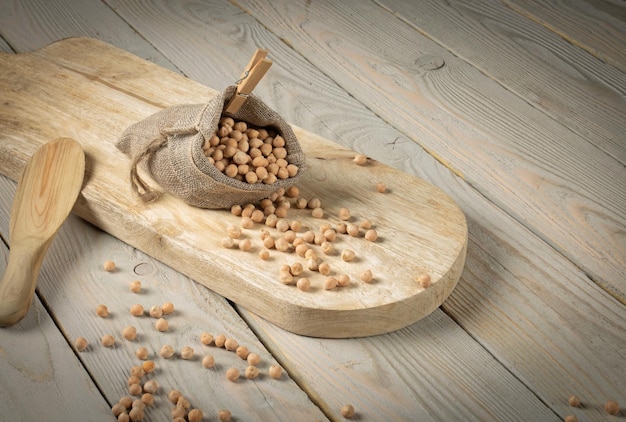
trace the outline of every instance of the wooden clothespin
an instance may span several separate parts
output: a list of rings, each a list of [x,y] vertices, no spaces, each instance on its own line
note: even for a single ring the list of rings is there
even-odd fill
[[[227,105],[224,112],[233,114],[237,112],[246,100],[248,96],[267,72],[272,65],[272,61],[266,58],[268,51],[263,49],[257,49],[247,66],[237,84],[237,90]]]

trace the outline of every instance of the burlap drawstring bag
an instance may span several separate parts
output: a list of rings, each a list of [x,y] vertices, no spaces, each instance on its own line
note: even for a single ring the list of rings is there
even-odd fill
[[[304,155],[297,139],[288,123],[277,113],[252,94],[235,114],[225,115],[258,127],[273,127],[284,138],[287,151],[287,161],[299,167],[298,173],[293,177],[278,180],[272,184],[257,183],[251,184],[231,178],[220,171],[208,160],[203,151],[204,142],[215,134],[224,108],[236,90],[236,86],[231,86],[205,104],[172,106],[128,127],[121,135],[115,146],[132,159],[130,173],[132,189],[145,201],[156,200],[159,192],[149,185],[139,174],[138,166],[148,173],[164,190],[193,206],[212,209],[229,208],[233,205],[251,203],[267,197],[280,188],[287,188],[297,182],[304,169]]]

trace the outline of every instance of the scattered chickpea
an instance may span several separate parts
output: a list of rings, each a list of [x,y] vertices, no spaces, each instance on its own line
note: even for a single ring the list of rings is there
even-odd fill
[[[278,379],[281,378],[282,374],[282,369],[279,365],[273,364],[269,366],[268,372],[269,376],[274,379]]]
[[[149,353],[146,347],[140,347],[136,350],[135,355],[136,357],[141,360],[146,360],[148,357]]]
[[[170,302],[165,302],[161,307],[162,311],[164,315],[169,315],[173,313],[175,309],[174,304]]]
[[[207,332],[203,332],[200,336],[200,342],[204,345],[210,345],[213,341],[213,335]]]
[[[238,342],[235,339],[231,338],[227,338],[224,343],[224,345],[225,349],[231,351],[235,351],[239,345],[238,346]]]
[[[294,279],[293,275],[289,272],[285,271],[280,271],[279,274],[279,280],[282,284],[289,285],[293,283]]]
[[[243,251],[248,251],[252,248],[252,244],[250,239],[241,239],[239,243],[239,249]]]
[[[136,365],[131,368],[131,376],[136,376],[139,378],[143,377],[145,374],[145,372],[142,365]]]
[[[114,346],[115,342],[115,340],[113,336],[109,334],[105,334],[107,335],[102,336],[101,340],[101,344],[105,347],[110,347]]]
[[[100,304],[96,309],[96,313],[99,317],[104,318],[106,318],[109,314],[107,306],[103,304]]]
[[[221,239],[220,244],[223,247],[227,249],[229,249],[233,248],[235,243],[232,237],[225,237]]]
[[[156,305],[155,305],[151,307],[149,311],[149,315],[154,318],[161,318],[163,314],[162,308],[160,306]]]
[[[240,372],[238,368],[232,367],[226,371],[226,377],[229,381],[234,382],[238,380],[240,376]]]
[[[307,206],[310,209],[320,208],[321,206],[321,200],[318,198],[312,198],[308,201]]]
[[[297,288],[302,291],[306,291],[310,290],[311,284],[310,280],[308,278],[304,277],[299,279],[298,280],[296,284]]]
[[[620,408],[618,402],[614,400],[609,400],[605,403],[604,408],[607,413],[611,415],[616,415],[620,412]]]
[[[76,337],[75,344],[74,342],[77,351],[81,352],[85,350],[88,346],[88,342],[86,338],[82,337],[78,337],[77,339]]]
[[[337,279],[338,285],[342,287],[347,287],[350,283],[350,277],[346,274],[342,274],[337,277]]]
[[[315,218],[322,218],[324,214],[323,210],[321,207],[317,207],[312,210],[311,215]]]
[[[296,246],[295,249],[296,254],[302,257],[304,257],[309,248],[306,244],[303,243]]]
[[[211,368],[215,366],[215,360],[213,356],[208,354],[202,358],[202,366],[205,368]]]
[[[363,282],[367,283],[370,283],[373,279],[373,275],[371,270],[369,269],[364,271],[360,274],[360,278]]]
[[[155,329],[156,327],[157,331],[164,332],[168,330],[169,326],[169,324],[167,320],[163,318],[159,318],[155,323]]]
[[[245,216],[241,218],[241,227],[245,228],[246,229],[250,229],[254,227],[254,221],[249,217],[245,217]]]
[[[126,412],[126,408],[127,409],[124,405],[120,403],[117,403],[112,406],[111,410],[114,416],[118,416],[122,413]]]
[[[298,276],[302,274],[304,270],[303,266],[300,262],[296,262],[290,265],[290,271],[293,276]]]
[[[127,326],[122,330],[122,334],[125,339],[131,341],[135,339],[137,334],[137,329],[133,326]]]
[[[298,232],[300,231],[302,227],[302,223],[298,220],[292,220],[290,224],[290,229],[294,231],[294,232]]]
[[[246,360],[249,365],[256,366],[261,362],[261,356],[256,353],[253,352],[249,354]]]
[[[356,226],[358,225],[352,223],[348,223],[346,226],[346,233],[351,236],[354,237],[355,237],[359,236],[360,230],[359,226]]]
[[[376,191],[380,193],[385,193],[386,191],[386,185],[382,182],[378,182],[376,185]]]
[[[128,413],[129,417],[132,422],[138,422],[143,420],[145,416],[145,413],[143,408],[132,408]]]
[[[182,397],[182,393],[178,390],[171,390],[168,394],[168,399],[171,403],[176,404],[177,404],[180,397]]]
[[[226,340],[226,336],[223,334],[219,334],[219,335],[215,337],[214,342],[216,347],[224,347],[225,342]]]
[[[581,404],[580,398],[576,395],[573,395],[568,398],[568,404],[573,407],[579,407]]]
[[[153,394],[157,391],[158,387],[158,385],[156,381],[152,380],[149,380],[145,382],[143,387],[143,391],[147,393]]]
[[[154,361],[150,360],[148,360],[144,362],[143,363],[141,366],[145,373],[151,373],[153,372],[155,368],[155,364]]]
[[[300,192],[298,187],[296,186],[290,186],[286,191],[286,196],[292,198],[296,198],[299,196]]]
[[[138,280],[133,280],[129,285],[129,290],[134,293],[137,293],[141,291],[142,286],[140,281]]]
[[[170,414],[173,422],[186,422],[186,417],[185,419],[186,414],[186,410],[185,408],[176,406],[171,410]]]
[[[219,411],[218,416],[220,422],[230,422],[232,417],[231,412],[228,410],[224,409]]]
[[[242,209],[241,205],[240,205],[234,204],[236,205],[231,206],[231,211],[232,215],[237,216],[241,216],[242,210]]]
[[[323,235],[327,241],[332,242],[336,240],[337,232],[333,229],[329,229],[331,228],[327,229],[323,232]]]
[[[270,257],[270,251],[266,248],[264,248],[259,251],[259,258],[263,260],[268,260]]]
[[[326,275],[330,274],[331,270],[330,265],[326,262],[321,262],[323,263],[319,263],[317,271],[318,270],[322,275]]]
[[[247,379],[253,379],[259,376],[259,369],[255,366],[254,366],[251,365],[247,367],[244,374]]]
[[[344,208],[340,208],[338,215],[340,219],[346,221],[350,219],[351,218],[351,214],[348,208],[342,207]]]
[[[338,284],[338,282],[337,278],[331,276],[326,278],[324,284],[324,288],[327,290],[332,290],[336,288]]]
[[[118,415],[117,420],[119,422],[130,422],[130,417],[128,413],[126,412],[122,412],[122,413]]]
[[[142,316],[144,312],[144,309],[142,305],[138,304],[135,304],[131,306],[130,311],[131,315],[138,317],[138,316]]]
[[[425,289],[431,286],[431,278],[429,274],[420,274],[417,278],[417,282]]]
[[[111,272],[115,270],[116,266],[114,262],[110,260],[108,260],[103,263],[103,269],[108,272]]]
[[[161,347],[159,354],[162,358],[168,359],[173,356],[175,352],[174,348],[171,345],[167,344]]]
[[[344,234],[347,233],[347,223],[343,222],[338,222],[335,227],[335,231],[340,234]]]
[[[119,399],[119,403],[123,405],[125,408],[126,409],[130,408],[133,402],[133,400],[131,397],[127,396],[124,396]]]
[[[578,422],[578,419],[576,415],[568,415],[564,418],[564,422]]]
[[[366,219],[359,223],[359,227],[366,230],[370,229],[372,227],[372,223],[370,220]]]
[[[193,409],[188,412],[187,417],[188,422],[200,422],[204,416],[202,411],[201,410],[196,408],[197,409]]]
[[[341,254],[341,259],[346,262],[350,262],[354,260],[356,255],[354,251],[350,249],[344,249]]]
[[[131,375],[127,380],[127,386],[130,386],[134,384],[140,384],[141,381],[139,376],[137,375]]]
[[[181,349],[180,354],[181,358],[187,360],[189,360],[193,358],[194,354],[194,350],[192,347],[188,346],[185,346]]]
[[[154,403],[154,395],[151,393],[144,393],[141,398],[142,403],[143,403],[147,406],[152,406]]]
[[[136,384],[131,384],[128,388],[128,393],[133,396],[139,396],[142,392],[143,390],[140,384],[134,383]]]
[[[235,351],[236,355],[242,359],[244,360],[247,359],[248,355],[250,354],[249,349],[245,346],[241,345],[243,346],[238,346]]]
[[[343,405],[340,411],[342,416],[349,419],[350,418],[354,417],[355,413],[355,411],[354,407],[350,404]]]
[[[303,209],[307,207],[308,203],[308,201],[304,198],[298,198],[295,202],[295,207],[299,209]]]
[[[364,238],[369,241],[375,241],[378,237],[377,231],[374,229],[370,229],[365,232]]]
[[[353,160],[357,165],[365,165],[367,161],[367,159],[366,155],[360,154],[356,154]]]

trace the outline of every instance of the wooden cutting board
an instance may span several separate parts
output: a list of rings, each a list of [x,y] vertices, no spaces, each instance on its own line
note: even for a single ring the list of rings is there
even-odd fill
[[[305,272],[312,282],[311,291],[304,292],[278,281],[279,266],[305,260],[294,253],[273,251],[268,261],[259,259],[261,225],[243,232],[253,241],[253,250],[246,252],[219,246],[229,224],[239,225],[240,219],[226,210],[208,210],[191,207],[166,193],[157,203],[145,204],[131,194],[128,174],[130,159],[115,148],[117,137],[130,125],[162,109],[176,104],[205,103],[216,91],[102,42],[84,37],[61,40],[38,51],[18,55],[0,54],[0,172],[15,180],[19,178],[28,159],[41,144],[58,137],[71,137],[82,143],[86,156],[85,184],[73,212],[112,235],[165,263],[218,293],[291,332],[312,336],[341,338],[373,335],[392,331],[416,322],[433,311],[448,297],[460,277],[466,256],[467,228],[464,214],[449,197],[433,185],[372,160],[362,167],[353,163],[354,152],[299,128],[293,127],[306,155],[307,169],[298,186],[304,198],[320,197],[325,218],[313,218],[307,210],[291,210],[288,218],[300,220],[305,228],[317,231],[322,223],[338,223],[338,212],[341,207],[348,207],[356,224],[367,218],[372,222],[380,237],[373,243],[361,237],[340,236],[334,243],[337,250],[353,249],[357,258],[352,262],[343,262],[338,255],[322,256],[330,265],[334,275],[348,274],[352,281],[349,286],[328,290],[323,289],[324,275],[310,271]],[[433,284],[425,289],[415,279],[424,272],[430,275]],[[358,275],[368,269],[372,271],[375,282],[363,284]],[[388,192],[378,193],[374,187],[379,182],[385,183]]]

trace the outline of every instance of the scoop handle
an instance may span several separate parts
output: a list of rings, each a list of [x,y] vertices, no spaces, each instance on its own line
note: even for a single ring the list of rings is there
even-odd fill
[[[38,275],[43,259],[52,239],[44,243],[38,242],[30,242],[26,239],[11,247],[7,267],[3,277],[0,283],[0,327],[7,327],[20,321],[27,313],[30,305],[34,296]]]

